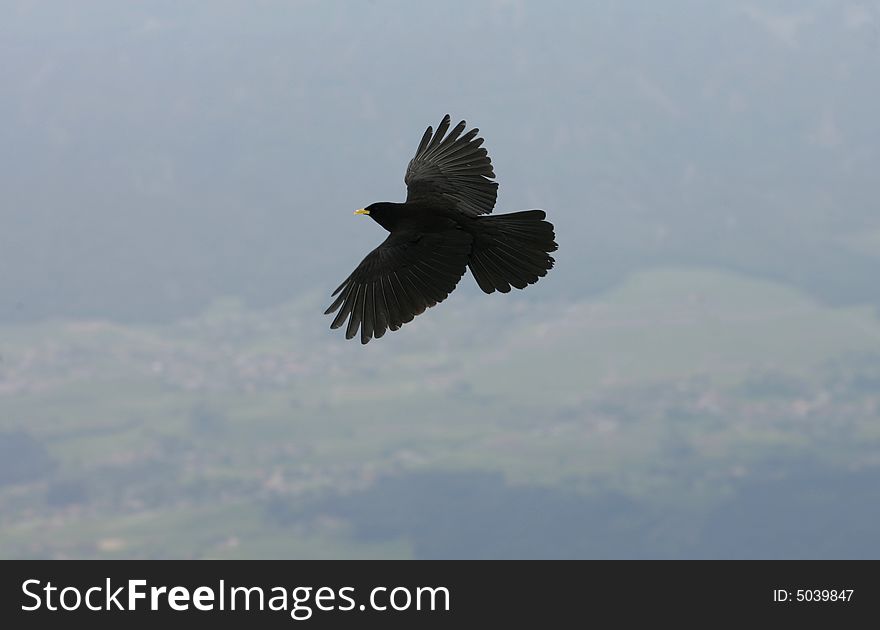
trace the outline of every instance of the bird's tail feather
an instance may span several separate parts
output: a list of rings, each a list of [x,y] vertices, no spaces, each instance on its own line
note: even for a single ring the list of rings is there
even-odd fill
[[[510,291],[511,286],[522,289],[543,277],[554,264],[554,259],[548,253],[557,250],[553,225],[545,220],[545,212],[541,210],[530,210],[508,214],[480,216],[476,220],[478,227],[468,265],[478,284],[485,293],[491,293],[497,290],[505,293]]]

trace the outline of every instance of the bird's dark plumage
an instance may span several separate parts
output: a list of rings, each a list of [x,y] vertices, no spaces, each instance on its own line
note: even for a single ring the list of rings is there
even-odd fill
[[[404,180],[408,188],[407,202],[418,202],[453,208],[471,216],[491,213],[495,204],[498,184],[491,180],[495,175],[486,149],[481,147],[484,139],[477,137],[479,130],[475,128],[461,136],[467,124],[462,120],[447,136],[443,137],[450,125],[450,119],[447,114],[437,127],[437,132],[432,134],[432,128],[428,127],[414,156],[408,166]]]
[[[557,249],[553,227],[541,209],[490,216],[496,200],[497,185],[491,161],[476,128],[465,133],[466,123],[462,120],[449,134],[450,118],[447,114],[434,132],[429,126],[406,170],[407,199],[405,203],[375,203],[356,213],[367,214],[391,233],[384,242],[366,256],[354,271],[333,293],[334,301],[324,314],[337,313],[331,325],[334,330],[346,324],[346,338],[351,339],[359,333],[362,344],[383,336],[387,329],[395,330],[432,306],[444,300],[469,268],[483,292],[509,292],[511,287],[522,289],[543,277],[555,262],[549,253]]]

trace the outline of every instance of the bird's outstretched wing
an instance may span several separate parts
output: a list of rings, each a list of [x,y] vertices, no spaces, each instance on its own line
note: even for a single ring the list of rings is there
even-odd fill
[[[408,167],[404,180],[408,189],[407,202],[422,202],[449,205],[468,215],[474,216],[491,213],[495,205],[498,184],[492,180],[495,176],[490,159],[485,148],[481,147],[484,139],[477,137],[479,130],[475,128],[462,135],[467,124],[463,120],[446,136],[451,123],[448,113],[438,126],[435,134],[429,125]]]
[[[408,232],[393,233],[379,246],[367,255],[356,269],[331,295],[337,297],[324,314],[329,314],[339,310],[331,325],[332,329],[341,328],[347,319],[346,338],[351,339],[360,331],[361,343],[366,344],[372,337],[381,338],[387,329],[395,330],[432,306],[444,300],[455,287],[465,272],[472,239],[470,235],[460,230],[451,229],[447,231],[423,234]]]

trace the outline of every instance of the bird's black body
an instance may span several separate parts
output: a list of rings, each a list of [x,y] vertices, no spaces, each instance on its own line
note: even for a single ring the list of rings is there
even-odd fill
[[[390,232],[410,230],[419,231],[435,231],[453,228],[459,225],[464,216],[449,208],[437,207],[422,203],[407,203],[377,202],[367,207],[370,217],[386,230]]]
[[[336,298],[326,314],[339,310],[330,327],[339,329],[347,320],[346,337],[353,338],[360,328],[361,343],[383,336],[387,329],[395,330],[448,296],[469,267],[483,292],[508,292],[512,286],[521,289],[535,282],[553,267],[554,260],[548,253],[557,250],[553,228],[542,209],[488,216],[494,206],[497,188],[490,160],[475,129],[462,135],[466,125],[463,120],[447,135],[451,119],[446,115],[435,133],[428,127],[404,177],[408,188],[407,202],[401,203],[379,202],[357,212],[371,217],[390,233],[384,242],[369,254],[333,294]]]

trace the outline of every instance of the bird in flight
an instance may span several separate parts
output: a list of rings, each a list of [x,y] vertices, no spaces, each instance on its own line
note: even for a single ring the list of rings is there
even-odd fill
[[[448,113],[434,131],[428,126],[405,173],[407,196],[405,203],[376,202],[354,213],[369,216],[390,233],[383,243],[367,255],[332,295],[335,299],[324,314],[337,312],[330,329],[338,329],[347,323],[345,337],[350,340],[360,332],[361,344],[382,337],[389,328],[392,332],[446,298],[469,268],[484,293],[509,292],[512,287],[523,289],[545,275],[555,262],[549,253],[557,249],[553,225],[546,220],[544,210],[531,210],[490,216],[495,204],[498,186],[490,159],[476,128],[465,132],[466,122],[461,120],[448,134],[451,122]]]

